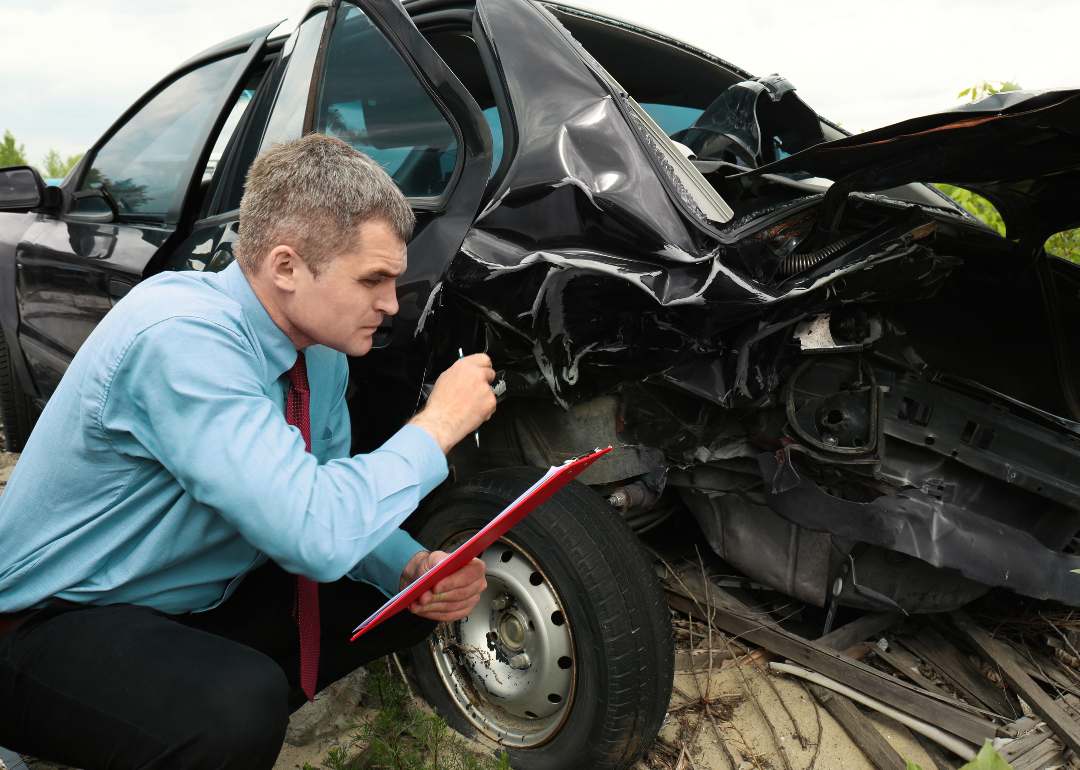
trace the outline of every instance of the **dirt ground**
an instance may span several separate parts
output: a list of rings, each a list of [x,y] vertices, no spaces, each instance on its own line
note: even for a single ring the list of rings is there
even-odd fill
[[[761,665],[752,664],[720,670],[677,670],[668,713],[659,737],[634,770],[816,770],[875,770],[873,766],[842,729],[797,679],[767,672]],[[950,770],[960,763],[950,764],[934,759],[907,728],[886,717],[868,711],[868,715],[881,733],[901,754],[927,770]],[[317,769],[332,748],[352,745],[350,729],[342,729],[301,748],[284,744],[274,770],[296,770],[306,763]],[[0,452],[0,494],[7,483],[19,455]],[[27,767],[37,770],[66,770],[60,766],[27,757]],[[710,711],[725,718],[711,722],[700,707],[706,701],[712,704]],[[479,755],[495,748],[473,740],[471,744]]]
[[[741,668],[714,669],[710,677],[703,671],[677,671],[668,713],[657,741],[634,770],[759,770],[876,770],[834,719],[823,709],[797,679],[765,672],[761,667],[752,664]],[[956,764],[938,764],[905,726],[871,711],[866,715],[897,751],[926,770],[952,770]],[[350,742],[347,729],[308,747],[284,746],[274,770],[298,770],[306,762],[317,769],[330,749]],[[718,712],[728,715],[728,721],[717,720],[717,731],[693,704],[706,694]],[[482,742],[471,742],[478,754],[492,751]],[[689,757],[679,764],[682,746],[687,748]],[[718,744],[717,733],[727,750]]]

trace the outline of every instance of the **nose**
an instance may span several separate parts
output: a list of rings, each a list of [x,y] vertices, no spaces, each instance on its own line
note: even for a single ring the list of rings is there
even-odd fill
[[[382,289],[374,305],[375,309],[387,315],[395,315],[398,311],[399,307],[396,288],[395,284],[391,283],[390,285]]]

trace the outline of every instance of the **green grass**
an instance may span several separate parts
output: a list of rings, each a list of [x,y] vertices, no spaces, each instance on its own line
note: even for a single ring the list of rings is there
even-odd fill
[[[497,758],[477,756],[459,735],[453,731],[437,713],[429,713],[415,702],[403,680],[394,677],[384,657],[368,666],[371,673],[365,684],[367,691],[377,702],[377,712],[370,718],[358,709],[350,746],[332,749],[320,765],[326,770],[359,770],[364,767],[394,770],[511,770],[506,753]],[[317,770],[306,763],[303,770]],[[363,750],[354,750],[363,744]]]

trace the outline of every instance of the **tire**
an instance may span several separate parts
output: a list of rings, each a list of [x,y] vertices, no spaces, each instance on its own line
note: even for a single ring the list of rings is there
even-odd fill
[[[3,449],[7,452],[21,452],[31,432],[37,416],[37,408],[24,390],[14,365],[13,357],[8,347],[4,332],[0,328],[0,418],[3,424]]]
[[[412,661],[425,697],[453,728],[468,736],[484,735],[509,754],[510,764],[518,770],[612,770],[632,766],[656,737],[666,713],[673,679],[674,653],[669,614],[659,581],[638,539],[605,499],[574,480],[482,554],[488,565],[488,588],[472,615],[454,623],[442,623],[427,641],[411,648]],[[453,485],[427,502],[420,513],[417,539],[428,548],[450,551],[487,523],[543,475],[536,467],[490,470]]]

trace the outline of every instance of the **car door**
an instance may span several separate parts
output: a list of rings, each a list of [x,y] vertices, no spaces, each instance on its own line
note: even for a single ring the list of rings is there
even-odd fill
[[[315,132],[336,135],[381,163],[405,194],[418,220],[408,248],[407,270],[398,283],[400,312],[385,323],[370,354],[351,360],[350,406],[354,408],[354,451],[366,451],[380,445],[415,411],[425,378],[441,277],[458,249],[479,207],[491,165],[492,139],[483,113],[458,79],[418,31],[400,4],[391,0],[337,0],[324,9],[317,9],[301,24],[283,51],[283,67],[273,96],[260,105],[233,156],[227,159],[223,189],[214,192],[214,203],[189,240],[166,265],[171,269],[220,269],[231,261],[231,244],[235,240],[245,172],[258,153],[276,141]],[[215,240],[212,256],[193,258],[192,252],[207,253],[208,238]]]
[[[134,105],[89,151],[65,184],[65,206],[59,214],[43,214],[28,228],[17,247],[15,258],[19,340],[41,403],[49,397],[81,344],[117,300],[154,269],[154,263],[189,229],[190,211],[204,192],[204,178],[214,143],[248,81],[248,73],[261,57],[271,26],[201,58],[166,78]]]

